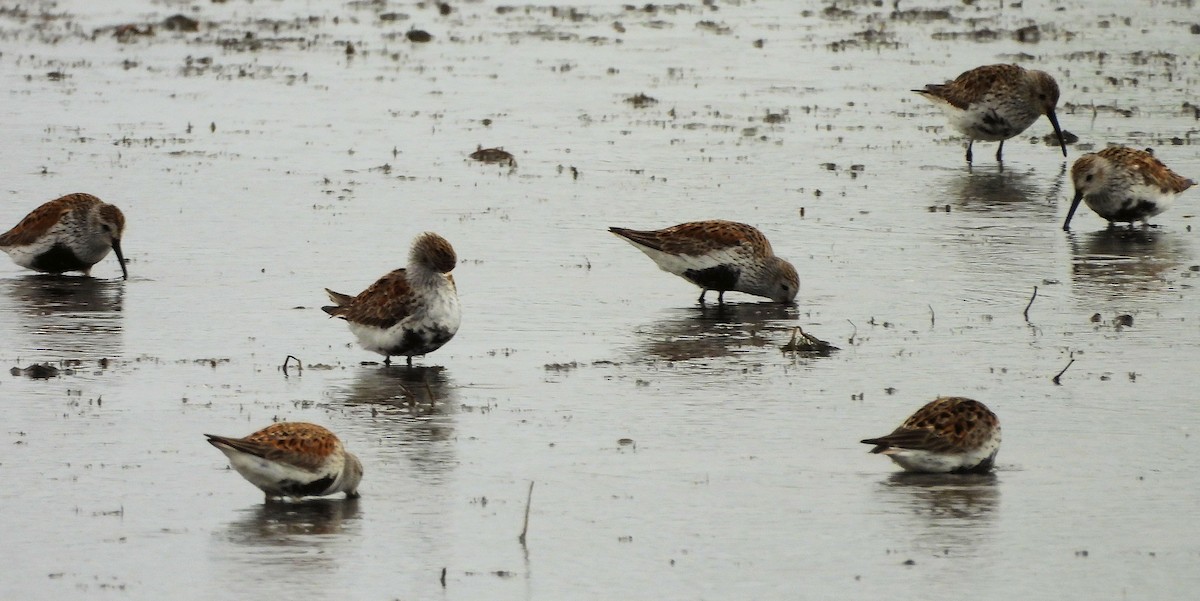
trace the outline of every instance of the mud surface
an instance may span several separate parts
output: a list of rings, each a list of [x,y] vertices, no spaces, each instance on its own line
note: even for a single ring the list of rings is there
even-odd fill
[[[359,599],[854,599],[1191,598],[1200,582],[1200,527],[1194,515],[1200,468],[1195,372],[1200,346],[1195,190],[1146,230],[1113,231],[1084,208],[1067,234],[1059,229],[1070,199],[1069,161],[1112,142],[1150,148],[1178,173],[1200,179],[1196,95],[1200,18],[1192,2],[843,3],[725,2],[626,6],[603,4],[379,1],[0,2],[1,228],[15,223],[39,202],[86,190],[125,210],[128,282],[110,257],[87,279],[34,276],[0,260],[2,551],[2,599],[336,597]],[[464,322],[456,339],[409,370],[372,364],[342,323],[322,314],[323,287],[354,292],[405,261],[410,239],[431,229],[456,245]],[[650,228],[710,217],[756,224],[802,275],[798,306],[787,309],[733,293],[726,308],[696,306],[697,291],[606,231],[609,225]],[[972,170],[939,112],[908,90],[982,64],[1014,61],[1050,71],[1063,89],[1058,118],[1080,140],[1063,160],[1043,120],[1006,145],[1002,169],[982,142]],[[267,507],[201,434],[244,435],[277,419],[316,421],[336,431],[366,464],[362,498]],[[886,432],[939,393],[976,397],[1000,415],[1005,435],[995,475],[912,479],[857,441]],[[826,355],[782,351],[796,327],[841,349]],[[527,547],[518,544],[529,481],[535,481]],[[504,150],[512,160],[472,160],[484,149]],[[25,370],[45,363],[60,371],[41,378]]]

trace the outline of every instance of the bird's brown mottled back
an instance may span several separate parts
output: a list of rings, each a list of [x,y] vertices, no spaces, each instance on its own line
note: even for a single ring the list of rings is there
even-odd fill
[[[321,466],[325,459],[341,446],[339,439],[332,432],[318,425],[300,422],[282,422],[269,426],[240,439],[209,435],[210,439],[227,445],[239,451],[271,460],[289,464],[308,470],[314,470]]]
[[[642,231],[615,227],[611,227],[610,231],[641,245],[670,254],[685,255],[699,255],[741,245],[749,245],[754,254],[761,257],[773,256],[773,250],[767,238],[757,229],[747,224],[721,220],[706,220],[708,221],[689,222],[658,230]]]
[[[88,193],[72,193],[47,202],[32,211],[15,226],[4,234],[0,235],[0,246],[21,246],[33,243],[48,230],[61,220],[63,215],[69,212],[76,211],[85,213],[94,205],[104,203],[98,198]],[[105,208],[111,208],[120,213],[115,207],[107,204]],[[123,215],[119,219],[124,223]]]
[[[967,109],[970,105],[979,101],[988,93],[997,81],[1014,81],[1022,77],[1025,71],[1021,66],[1009,64],[999,64],[978,67],[962,73],[955,79],[942,84],[928,84],[921,90],[914,91],[943,100],[960,109]]]
[[[865,443],[880,445],[872,452],[879,452],[887,447],[922,450],[939,453],[962,452],[981,445],[992,429],[999,425],[998,419],[983,403],[962,397],[941,397],[921,408],[889,435],[875,439],[864,440]]]
[[[1127,165],[1135,172],[1140,175],[1145,185],[1157,187],[1165,193],[1180,193],[1195,185],[1195,181],[1181,176],[1174,172],[1154,156],[1151,151],[1113,145],[1094,154],[1116,163]],[[1072,166],[1072,176],[1086,172],[1094,161],[1090,156],[1084,156]]]
[[[389,328],[412,314],[414,310],[412,289],[407,279],[405,267],[386,274],[361,293],[346,302],[347,295],[327,290],[331,298],[338,305],[321,307],[326,313],[356,323],[383,328]]]

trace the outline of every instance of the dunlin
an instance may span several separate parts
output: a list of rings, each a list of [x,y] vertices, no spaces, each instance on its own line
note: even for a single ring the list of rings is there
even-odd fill
[[[747,224],[720,220],[711,220],[685,223],[659,230],[642,231],[610,226],[609,231],[625,239],[652,259],[663,270],[682,277],[703,289],[698,301],[703,304],[707,290],[718,290],[718,303],[722,303],[725,291],[737,291],[768,298],[783,303],[793,302],[799,290],[799,279],[795,268],[787,261],[774,255],[771,245],[761,231]]]
[[[1079,157],[1070,170],[1076,192],[1062,229],[1067,232],[1071,220],[1081,201],[1085,201],[1087,206],[1110,223],[1140,221],[1148,225],[1148,219],[1165,211],[1172,205],[1177,195],[1197,183],[1175,173],[1156,158],[1151,149],[1139,150],[1121,146],[1116,146]]]
[[[862,440],[866,444],[876,445],[870,453],[885,454],[907,471],[933,473],[983,473],[992,469],[1001,441],[1001,429],[997,418],[983,403],[962,397],[940,397],[921,408],[892,433],[882,437]]]
[[[385,356],[385,364],[390,364],[390,355],[406,356],[408,365],[412,366],[412,357],[432,352],[443,346],[457,333],[461,320],[461,310],[453,277],[448,273],[457,265],[456,253],[448,241],[435,233],[427,232],[416,238],[410,251],[407,268],[397,269],[384,276],[358,295],[353,297],[325,289],[334,305],[321,307],[327,314],[345,319],[362,347]]]
[[[1044,71],[1027,70],[1019,66],[1002,64],[977,67],[961,74],[955,80],[940,84],[929,84],[920,90],[913,90],[940,107],[948,117],[951,126],[969,138],[965,156],[969,164],[973,160],[972,147],[975,140],[1000,141],[996,156],[997,161],[1001,161],[1004,141],[1021,133],[1034,123],[1040,115],[1045,115],[1050,121],[1062,148],[1063,156],[1067,156],[1066,145],[1055,112],[1060,93],[1056,81]]]
[[[310,423],[292,422],[279,422],[241,438],[235,438],[206,434],[208,442],[220,450],[228,457],[233,468],[246,479],[264,492],[268,500],[283,497],[297,498],[309,496],[323,496],[345,491],[347,498],[359,497],[357,489],[363,474],[362,464],[355,455],[346,451],[338,437],[324,427]]]
[[[79,271],[89,276],[91,268],[108,254],[110,250],[114,251],[120,264],[123,276],[127,280],[127,271],[121,247],[121,240],[125,226],[124,214],[115,206],[105,203],[93,195],[82,193],[73,193],[45,203],[30,213],[8,232],[0,235],[0,247],[20,266],[37,271],[58,274],[71,271]]]

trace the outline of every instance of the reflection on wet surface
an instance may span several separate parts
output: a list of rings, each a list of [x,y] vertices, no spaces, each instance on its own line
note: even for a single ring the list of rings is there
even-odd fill
[[[880,485],[882,493],[889,497],[888,502],[907,509],[914,514],[923,516],[933,523],[961,520],[967,524],[978,524],[980,520],[988,518],[998,507],[1000,493],[998,485],[998,477],[995,473],[979,474],[926,474],[899,472],[891,475]]]
[[[238,510],[235,519],[213,533],[212,556],[216,562],[228,564],[227,569],[240,574],[246,568],[259,579],[287,581],[295,569],[310,575],[329,574],[343,568],[341,548],[362,534],[358,499],[310,499],[299,502],[268,502]],[[321,592],[320,578],[305,577],[316,586],[314,593]]]
[[[456,458],[454,450],[455,416],[460,402],[447,368],[439,366],[394,366],[360,366],[349,389],[331,393],[335,403],[371,408],[370,419],[355,426],[362,434],[383,441],[385,455],[396,452],[407,459],[407,464],[421,472],[440,478],[453,468]]]
[[[913,535],[913,542],[927,552],[962,555],[978,555],[986,552],[991,538],[989,531],[995,528],[1000,504],[999,478],[995,473],[981,474],[922,474],[901,472],[893,474],[877,486],[877,493],[882,505],[910,523],[908,529]]]
[[[122,340],[123,306],[126,282],[81,276],[43,275],[44,274],[19,276],[0,281],[0,303],[6,305],[2,310],[23,315],[15,331],[29,339],[21,345],[71,358],[86,357],[114,357],[121,354]]]
[[[1190,243],[1184,233],[1137,226],[1132,228],[1114,227],[1083,233],[1067,233],[1072,255],[1072,282],[1079,296],[1086,298],[1118,299],[1136,296],[1142,292],[1175,290],[1178,286],[1177,278],[1180,268],[1195,261]]]
[[[276,547],[300,547],[309,546],[319,539],[312,537],[342,533],[359,519],[359,499],[338,499],[306,499],[302,501],[278,501],[266,502],[239,510],[239,517],[228,524],[221,537],[230,542],[254,546],[265,545]]]
[[[772,337],[764,336],[764,332],[775,332],[787,329],[787,321],[795,319],[798,313],[797,307],[778,303],[727,303],[717,306],[711,303],[703,306],[672,310],[669,317],[637,329],[637,335],[643,341],[638,353],[653,359],[671,361],[724,357],[745,352],[771,344]]]

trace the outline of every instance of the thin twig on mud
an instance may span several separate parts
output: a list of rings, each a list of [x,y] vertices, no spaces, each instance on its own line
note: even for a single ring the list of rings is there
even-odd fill
[[[526,544],[526,539],[528,528],[532,493],[534,485],[534,481],[531,481],[529,486],[527,498],[527,504],[525,510],[523,528],[519,537],[519,542],[523,548]]]
[[[1029,322],[1029,316],[1028,314],[1031,307],[1038,294],[1038,287],[1035,285],[1033,288],[1033,293],[1023,313],[1025,321]]]
[[[1075,359],[1071,358],[1067,365],[1056,375],[1052,378],[1052,382],[1057,385],[1061,385],[1060,378],[1075,361]]]
[[[286,356],[282,366],[282,371],[285,377],[289,376],[288,375],[288,366],[290,361],[293,360],[296,362],[298,371],[302,374],[303,367],[301,362],[298,358],[290,354]]]

